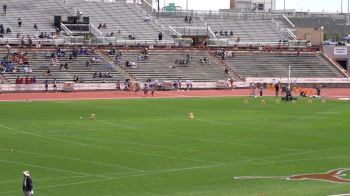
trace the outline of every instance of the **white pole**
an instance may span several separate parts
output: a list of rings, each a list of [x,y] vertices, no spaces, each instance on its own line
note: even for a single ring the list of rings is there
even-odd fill
[[[286,0],[284,0],[284,12],[286,8],[285,3],[286,5]]]
[[[291,86],[291,80],[290,82],[291,76],[291,65],[289,65],[289,69],[288,78],[288,86],[289,90]]]
[[[186,0],[186,10],[188,10],[188,0]]]

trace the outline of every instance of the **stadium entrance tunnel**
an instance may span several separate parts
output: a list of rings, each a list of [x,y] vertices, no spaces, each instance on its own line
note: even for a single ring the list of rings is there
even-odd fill
[[[338,65],[342,65],[340,66],[346,70],[348,70],[348,61],[343,59],[344,60],[338,60],[336,61],[340,64]]]

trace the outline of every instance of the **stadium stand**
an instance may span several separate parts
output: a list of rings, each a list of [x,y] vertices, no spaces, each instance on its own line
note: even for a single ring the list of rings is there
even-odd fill
[[[109,82],[117,80],[126,80],[125,76],[112,66],[108,66],[110,63],[98,54],[83,55],[79,55],[76,59],[69,60],[68,54],[64,57],[60,58],[59,65],[53,66],[51,62],[50,57],[46,56],[47,52],[40,52],[36,53],[32,51],[27,51],[29,58],[29,65],[31,69],[31,73],[25,73],[21,71],[11,72],[5,72],[4,75],[9,81],[11,83],[15,83],[17,76],[24,77],[28,76],[31,77],[35,76],[38,83],[44,83],[44,81],[48,79],[50,80],[55,79],[59,82],[64,82],[73,81],[74,76],[78,76],[78,78],[83,80],[83,82],[90,83],[105,82]],[[63,65],[68,62],[69,70],[64,69],[64,67],[60,67],[61,63]],[[92,57],[99,59],[99,61],[91,62]],[[86,61],[90,62],[91,67],[86,67]],[[0,51],[0,56],[5,56],[6,53]],[[17,67],[24,66],[19,64],[13,63]],[[50,69],[50,74],[44,70]],[[102,77],[98,76],[100,72],[104,76]],[[95,73],[97,73],[97,77],[93,77]],[[111,78],[107,77],[108,73],[110,74]]]
[[[163,33],[163,39],[171,39],[165,32],[153,23],[144,21],[144,15],[137,10],[136,8],[129,4],[127,4],[123,1],[107,2],[95,2],[80,0],[67,0],[67,2],[77,10],[82,11],[84,16],[89,16],[92,24],[97,27],[101,24],[106,24],[107,28],[99,28],[103,33],[108,36],[112,31],[117,37],[117,39],[129,39],[129,35],[131,34],[138,40],[153,40],[158,39],[158,33],[161,32]]]
[[[277,53],[251,52],[242,52],[240,53],[236,53],[234,58],[229,58],[225,60],[225,63],[231,66],[232,70],[241,76],[246,77],[288,77],[289,70],[289,66],[291,66],[291,77],[302,78],[333,78],[346,77],[341,73],[331,64],[324,59],[321,54],[315,53],[303,53],[299,59],[295,53],[290,54],[290,53],[283,54]]]
[[[271,20],[256,19],[256,20],[252,19],[228,18],[221,18],[211,17],[205,19],[207,23],[215,33],[216,31],[219,35],[218,37],[231,39],[232,40],[236,40],[239,36],[240,41],[247,42],[277,42],[286,38],[282,33],[275,29],[273,27]],[[231,30],[233,32],[233,36],[230,35]],[[225,32],[226,31],[228,35],[225,36]],[[220,33],[221,31],[224,35],[220,35]]]
[[[7,15],[0,15],[0,24],[3,24],[5,28],[10,27],[11,31],[11,34],[5,34],[4,37],[15,38],[18,34],[25,35],[29,35],[35,37],[41,32],[45,32],[49,33],[51,32],[55,32],[55,29],[53,21],[53,16],[58,15],[67,15],[70,11],[64,7],[55,0],[2,0],[0,4],[7,4]],[[22,23],[21,27],[18,26],[18,18],[21,18]],[[34,23],[38,24],[37,25],[37,29],[34,28]]]
[[[123,51],[123,55],[120,61],[120,65],[138,81],[145,81],[150,78],[154,79],[158,79],[160,81],[172,81],[176,80],[180,77],[184,80],[190,79],[194,82],[203,82],[216,81],[225,79],[224,68],[223,66],[215,62],[215,61],[207,52],[193,51],[173,52],[175,51],[150,51],[149,60],[140,61],[139,58],[140,52],[136,51]],[[181,60],[185,61],[188,53],[191,58],[189,64],[175,64],[176,60]],[[137,64],[137,68],[129,68],[125,67],[125,61],[132,61]],[[200,60],[205,58],[211,63],[201,63]]]

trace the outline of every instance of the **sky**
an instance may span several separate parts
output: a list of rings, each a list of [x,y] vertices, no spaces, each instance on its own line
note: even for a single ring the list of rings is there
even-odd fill
[[[328,12],[341,12],[341,0],[286,0],[286,9],[294,9],[297,11],[302,11],[323,12],[321,11]],[[229,9],[229,0],[188,0],[189,9],[200,10],[210,10]],[[184,10],[186,7],[186,0],[160,0],[161,6],[163,6],[165,1],[166,6],[170,3],[174,3],[179,6],[181,6]],[[284,0],[276,0],[277,9],[283,9]],[[343,12],[347,12],[348,6],[348,0],[343,0]]]

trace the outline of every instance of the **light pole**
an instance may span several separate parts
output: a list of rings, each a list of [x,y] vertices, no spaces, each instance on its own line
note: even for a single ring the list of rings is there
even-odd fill
[[[341,13],[343,13],[343,0],[341,0]]]
[[[186,0],[186,10],[188,10],[188,0]]]
[[[286,1],[287,0],[284,0],[284,12],[286,9],[286,5],[285,7]]]

